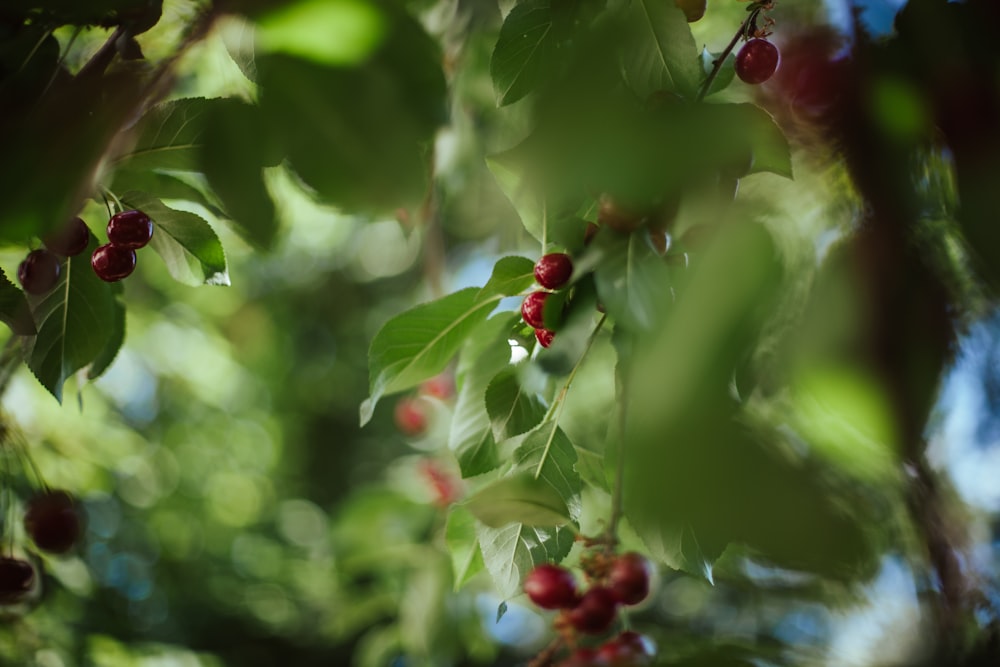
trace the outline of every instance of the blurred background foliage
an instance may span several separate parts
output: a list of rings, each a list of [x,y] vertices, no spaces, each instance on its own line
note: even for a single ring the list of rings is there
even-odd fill
[[[125,286],[127,342],[107,374],[92,384],[71,382],[61,407],[22,369],[4,394],[6,419],[50,484],[79,494],[89,517],[85,542],[72,557],[46,558],[43,592],[30,608],[10,610],[0,626],[0,663],[43,667],[344,665],[401,667],[523,664],[549,641],[549,620],[515,596],[498,622],[500,599],[485,572],[463,582],[447,549],[443,478],[462,492],[455,462],[445,443],[453,397],[415,390],[431,419],[427,433],[407,437],[393,422],[394,397],[384,401],[364,430],[358,427],[358,405],[368,392],[367,345],[385,320],[417,302],[484,282],[499,255],[539,253],[485,159],[520,141],[531,120],[530,100],[498,108],[488,64],[509,2],[426,0],[404,4],[441,46],[448,89],[447,122],[435,137],[434,226],[417,225],[424,183],[419,153],[405,164],[385,164],[384,180],[313,177],[329,158],[287,127],[296,170],[268,162],[266,137],[235,135],[247,148],[225,147],[257,166],[274,206],[273,250],[263,253],[201,206],[226,247],[231,286],[188,287],[174,281],[161,261],[145,261]],[[768,235],[739,237],[710,256],[719,270],[711,280],[677,278],[705,301],[679,301],[677,318],[635,356],[642,391],[634,407],[641,469],[630,471],[632,513],[646,543],[626,523],[622,540],[663,560],[653,597],[630,616],[630,624],[656,639],[662,664],[728,666],[932,664],[929,601],[941,586],[924,562],[925,539],[907,514],[909,470],[893,400],[870,367],[828,353],[848,349],[868,323],[867,283],[833,260],[864,213],[843,161],[818,136],[814,107],[792,103],[777,85],[754,98],[745,86],[733,85],[720,98],[764,103],[792,140],[795,178],[759,173],[740,183],[739,214],[758,219]],[[996,442],[998,321],[972,276],[977,261],[956,238],[952,154],[931,151],[917,167],[921,228],[944,257],[965,310],[955,361],[938,387],[927,432],[931,464],[940,475],[948,525],[968,548],[963,566],[982,594],[973,623],[953,630],[970,643],[996,625],[1000,597],[998,524],[1000,464]],[[334,90],[312,85],[314,72],[273,53],[291,53],[326,65],[359,63],[386,38],[369,2],[293,3],[276,13],[265,3],[246,3],[183,53],[169,97],[259,97],[247,72],[290,90],[270,104],[348,105]],[[568,398],[564,426],[580,453],[579,469],[587,482],[580,521],[583,532],[601,531],[610,501],[604,460],[617,340],[601,336]],[[774,40],[787,50],[785,71],[794,74],[796,39],[828,39],[832,53],[847,46],[852,27],[846,2],[781,3]],[[748,360],[737,345],[730,360],[692,354],[722,315],[698,304],[733,304],[781,301]],[[908,141],[933,113],[904,77],[886,77],[870,98],[887,137]],[[402,133],[363,138],[377,161],[380,142],[401,143],[437,122],[433,102],[389,109],[379,88],[359,111],[377,109],[376,124]],[[167,59],[204,3],[165,0],[161,21],[138,39],[148,60]],[[692,26],[698,44],[718,50],[745,15],[743,3],[711,0],[706,18]],[[317,194],[351,202],[389,184],[409,208],[351,213],[319,204]],[[876,36],[889,34],[900,1],[858,2],[859,21]],[[86,54],[103,44],[107,30],[64,26],[54,34],[68,54]],[[716,213],[714,194],[683,202],[676,236]],[[729,419],[734,403],[707,380],[738,365],[734,388],[746,414],[738,430]],[[237,162],[205,169],[222,199],[259,201],[260,193],[226,190],[225,174]],[[657,370],[678,352],[694,359],[668,381],[684,388],[664,398]],[[651,543],[643,518],[679,527],[680,542]],[[257,18],[266,58],[247,58],[246,36]],[[5,478],[22,495],[34,478],[11,460]],[[104,208],[92,202],[81,214],[93,230],[103,225]],[[296,11],[328,13],[330,33],[296,16]],[[0,265],[11,276],[24,249],[7,247]],[[52,187],[38,171],[28,174],[40,193]],[[755,456],[762,440],[781,457]],[[819,481],[829,493],[809,507]]]

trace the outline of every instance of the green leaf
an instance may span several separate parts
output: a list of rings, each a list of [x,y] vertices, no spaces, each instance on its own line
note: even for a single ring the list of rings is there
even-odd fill
[[[53,290],[44,296],[27,296],[38,331],[28,359],[28,366],[42,385],[61,403],[64,382],[77,371],[92,363],[105,351],[115,334],[114,299],[111,286],[97,277],[90,265],[90,257],[97,244],[93,237],[86,251],[64,262],[59,281]]]
[[[526,142],[514,148],[486,158],[487,165],[500,188],[516,210],[525,229],[536,239],[540,241],[543,236],[543,203],[538,193],[532,186],[532,181],[526,177],[521,162]]]
[[[187,171],[199,170],[198,157],[202,147],[204,122],[208,111],[218,101],[202,98],[190,98],[163,103],[149,110],[139,121],[136,128],[137,138],[132,148],[117,160],[116,167],[138,170],[153,169],[167,169]]]
[[[541,81],[548,65],[547,61],[553,48],[553,14],[550,0],[529,0],[515,6],[504,20],[490,64],[490,71],[499,106],[510,104],[530,93]]]
[[[378,51],[358,67],[328,66],[278,53],[257,56],[261,92],[261,107],[267,127],[266,132],[281,138],[291,167],[322,199],[352,211],[384,212],[421,203],[429,183],[427,151],[438,126],[445,120],[445,83],[438,46],[423,30],[419,24],[401,9],[391,13],[388,5],[384,5],[387,33]]]
[[[546,415],[546,407],[537,396],[524,390],[520,382],[517,369],[513,367],[507,367],[491,380],[485,392],[485,403],[495,441],[499,442],[527,432],[539,424]]]
[[[112,331],[104,347],[91,364],[87,373],[88,379],[93,380],[102,375],[111,365],[124,342],[126,330],[126,311],[124,303],[117,296],[113,299],[112,310],[113,316],[111,321]],[[120,294],[122,290],[120,284],[116,283],[112,287],[112,292]]]
[[[9,327],[15,335],[32,335],[36,333],[35,323],[32,319],[31,310],[23,292],[14,285],[0,269],[0,320]]]
[[[729,86],[735,77],[735,55],[730,53],[720,68],[715,78],[706,93],[705,97],[712,95],[725,89]],[[707,78],[715,66],[715,62],[721,54],[709,52],[707,48],[703,48],[700,56],[700,60],[703,74],[703,80]]]
[[[173,174],[149,170],[117,169],[110,189],[117,193],[136,191],[155,193],[156,197],[162,200],[167,199],[182,200],[198,204],[217,217],[228,217],[226,213],[220,209],[217,201],[202,189]]]
[[[387,36],[387,18],[374,2],[359,0],[306,0],[291,4],[284,4],[257,19],[256,42],[262,51],[286,53],[329,65],[359,64],[365,61]]]
[[[558,563],[568,554],[573,545],[575,537],[573,532],[565,528],[544,528],[515,524],[499,528],[477,524],[477,533],[485,567],[490,572],[497,590],[502,597],[509,599],[520,593],[522,580],[536,565],[548,562]]]
[[[526,437],[523,443],[514,453],[514,463],[520,469],[535,475],[557,492],[567,507],[571,518],[578,519],[580,511],[580,495],[582,488],[582,480],[576,470],[577,456],[576,451],[566,434],[552,421],[544,424]]]
[[[473,515],[464,508],[459,506],[454,506],[449,513],[446,526],[446,542],[452,563],[454,586],[456,591],[460,589],[473,577],[485,568],[476,532],[476,521]]]
[[[495,265],[491,277],[482,290],[478,298],[481,300],[496,296],[511,296],[519,294],[530,287],[535,283],[534,272],[534,262],[524,257],[516,256],[508,256],[500,259]]]
[[[144,211],[154,221],[155,231],[149,244],[163,259],[171,275],[180,282],[191,285],[229,285],[225,255],[220,241],[211,226],[201,217],[192,213],[169,208],[158,199],[142,192],[129,192],[119,197],[126,206]]]
[[[622,63],[624,78],[641,100],[658,90],[670,90],[692,98],[702,77],[696,44],[683,12],[672,2],[661,0],[633,0],[625,12],[627,35],[622,41]]]
[[[571,519],[566,503],[557,491],[547,481],[535,478],[532,472],[523,472],[502,478],[480,489],[465,501],[464,506],[484,524],[498,528],[514,522],[528,526],[558,526],[568,524]]]
[[[668,304],[671,286],[668,268],[660,256],[655,253],[645,241],[642,234],[632,234],[627,237],[602,229],[595,238],[592,244],[596,252],[604,252],[595,271],[595,280],[599,297],[607,312],[618,323],[634,331],[647,331],[653,329],[664,315],[663,308]]]
[[[745,103],[733,105],[734,122],[742,126],[749,135],[754,156],[753,165],[749,173],[769,172],[789,178],[793,177],[790,147],[787,139],[772,117],[764,110],[753,104]]]
[[[499,313],[480,326],[470,336],[463,347],[457,377],[460,381],[452,416],[448,445],[458,461],[462,476],[466,478],[484,473],[496,468],[500,462],[488,415],[484,407],[484,394],[491,379],[510,363],[511,351],[507,338],[519,315],[511,313]]]
[[[484,301],[477,299],[481,288],[464,289],[430,303],[419,305],[389,320],[375,336],[369,350],[370,395],[360,406],[360,421],[362,426],[370,420],[376,405],[382,396],[408,389],[441,372],[458,351],[465,340],[490,313],[500,297],[493,297]]]
[[[204,124],[204,142],[199,155],[199,164],[213,190],[217,194],[233,224],[234,230],[247,242],[259,249],[266,249],[272,246],[278,228],[275,207],[264,182],[263,167],[279,162],[280,148],[266,145],[276,143],[264,126],[258,108],[236,100],[220,100],[207,114]],[[254,137],[254,141],[248,141],[248,137]]]

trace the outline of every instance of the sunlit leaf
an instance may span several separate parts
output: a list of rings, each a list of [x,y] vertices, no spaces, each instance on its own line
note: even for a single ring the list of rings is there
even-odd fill
[[[135,170],[150,169],[168,169],[194,171],[198,169],[198,157],[203,140],[203,125],[208,111],[216,101],[203,98],[190,98],[167,102],[154,107],[142,117],[136,127],[137,138],[132,148],[118,158],[117,164],[122,167]]]
[[[536,479],[532,472],[522,472],[495,481],[484,487],[468,498],[464,505],[478,519],[488,526],[499,528],[511,523],[519,523],[528,526],[561,526],[571,521],[568,508],[557,490],[544,480]]]
[[[28,359],[28,366],[42,385],[61,403],[64,382],[77,371],[89,365],[105,351],[115,334],[114,298],[111,286],[96,276],[90,264],[90,256],[97,244],[94,238],[86,251],[64,262],[59,281],[53,290],[44,296],[29,296],[28,300],[38,331]]]
[[[524,390],[519,379],[517,369],[509,366],[492,379],[485,391],[485,406],[490,419],[494,439],[498,442],[526,432],[538,425],[545,416],[546,407],[535,394]]]
[[[446,528],[446,542],[452,563],[454,586],[455,590],[461,589],[467,581],[485,568],[476,530],[476,520],[473,515],[461,506],[454,506],[449,513]]]
[[[195,214],[170,208],[151,195],[140,192],[129,192],[120,196],[122,203],[129,207],[144,211],[154,222],[154,234],[149,244],[163,259],[171,275],[180,282],[192,285],[229,285],[225,255],[220,240],[211,227],[204,219]]]
[[[535,565],[547,562],[560,562],[570,552],[575,536],[571,530],[564,528],[544,528],[513,524],[498,529],[477,523],[477,532],[485,566],[490,573],[500,596],[509,599],[520,593],[522,580]]]
[[[534,284],[535,280],[533,272],[534,268],[534,262],[527,258],[516,256],[508,256],[500,259],[495,265],[491,277],[480,293],[479,298],[486,299],[495,296],[511,296],[519,294]]]
[[[374,337],[369,352],[370,396],[361,404],[360,417],[362,426],[369,421],[376,405],[382,396],[411,388],[441,372],[455,355],[468,335],[489,315],[499,299],[495,297],[481,301],[477,298],[481,288],[466,288],[435,301],[415,307],[389,320]]]
[[[735,55],[731,52],[719,69],[717,74],[706,92],[706,97],[726,89],[731,83],[735,77]],[[710,52],[707,48],[703,48],[700,57],[701,64],[704,78],[708,77],[715,67],[716,61],[721,54]]]

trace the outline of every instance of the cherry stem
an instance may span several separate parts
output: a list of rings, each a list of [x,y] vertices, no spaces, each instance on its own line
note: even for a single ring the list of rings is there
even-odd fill
[[[745,37],[748,28],[764,8],[762,5],[749,8],[749,14],[746,19],[742,22],[738,30],[722,53],[713,61],[713,68],[703,83],[696,98],[696,102],[702,102],[707,95],[712,84],[717,77],[726,60],[733,50],[740,39]]]
[[[560,392],[547,413],[544,422],[552,418],[553,424],[534,475],[534,479],[538,479],[549,454],[558,426],[559,421],[565,404],[565,398],[574,379],[579,369],[591,348],[607,318],[606,314],[601,317],[590,336],[583,352],[574,366]]]
[[[609,519],[605,543],[605,549],[606,553],[612,553],[617,543],[617,529],[623,510],[624,466],[626,442],[626,410],[628,398],[627,383],[623,378],[618,393],[618,435],[619,439],[611,513]]]
[[[529,662],[527,667],[544,667],[552,665],[556,654],[564,644],[563,637],[557,637]]]

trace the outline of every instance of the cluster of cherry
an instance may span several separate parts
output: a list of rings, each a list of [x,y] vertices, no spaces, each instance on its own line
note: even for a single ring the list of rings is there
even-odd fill
[[[34,295],[43,295],[53,289],[58,282],[62,269],[62,258],[73,257],[83,252],[90,243],[90,231],[82,219],[76,216],[61,228],[42,239],[44,247],[30,251],[18,268],[18,279],[25,292]],[[153,236],[153,222],[144,212],[136,210],[124,210],[112,216],[107,225],[108,243],[95,249],[91,258],[91,265],[97,276],[108,283],[124,279],[134,271],[136,264],[136,250],[146,245]]]
[[[562,289],[569,283],[573,270],[573,264],[571,259],[566,253],[550,253],[541,257],[534,267],[534,275],[537,283],[544,289],[533,292],[527,295],[522,303],[521,314],[524,321],[534,329],[536,339],[542,347],[546,348],[550,346],[555,336],[554,332],[545,326],[545,313],[546,303],[553,292]]]
[[[76,545],[82,535],[83,523],[82,510],[72,495],[63,490],[45,490],[28,501],[23,520],[25,531],[37,548],[46,553],[59,555],[67,553]],[[15,556],[11,553],[0,557],[0,604],[13,604],[24,601],[37,587],[38,579],[35,566],[29,561]]]
[[[602,551],[590,555],[582,560],[581,565],[590,586],[581,594],[578,590],[575,578],[568,569],[552,564],[545,564],[535,567],[524,580],[524,590],[533,603],[544,609],[561,611],[553,625],[563,640],[556,646],[566,646],[571,650],[558,667],[639,667],[652,664],[655,651],[652,640],[635,632],[625,631],[596,647],[581,646],[577,635],[599,635],[610,629],[620,605],[631,606],[643,601],[649,595],[651,566],[648,560],[638,553],[630,552],[621,555],[609,554]],[[542,664],[549,664],[551,656],[544,656]]]

